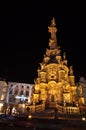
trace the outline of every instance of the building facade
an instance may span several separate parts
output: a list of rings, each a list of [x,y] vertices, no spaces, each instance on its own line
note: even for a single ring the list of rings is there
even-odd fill
[[[32,94],[32,92],[33,84],[20,83],[14,82],[8,82],[8,83],[5,81],[0,81],[0,111],[2,111],[4,106],[7,105],[13,105],[22,104],[26,102],[29,104],[30,102],[30,98]]]

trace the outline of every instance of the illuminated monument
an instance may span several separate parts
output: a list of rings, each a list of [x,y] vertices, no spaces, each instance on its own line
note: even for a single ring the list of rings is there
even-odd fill
[[[56,23],[54,17],[51,22],[51,24],[48,28],[48,32],[50,33],[49,46],[46,50],[42,63],[40,63],[40,69],[39,67],[37,71],[38,76],[37,77],[34,81],[34,84],[17,83],[13,82],[15,83],[8,82],[8,84],[4,82],[5,81],[0,82],[0,112],[2,112],[2,111],[6,105],[12,105],[17,107],[15,108],[19,111],[24,113],[25,112],[27,107],[29,107],[29,112],[33,113],[35,112],[39,112],[44,110],[47,108],[54,108],[58,110],[58,112],[63,113],[69,113],[74,114],[78,113],[82,113],[86,112],[86,99],[85,95],[83,98],[83,93],[82,84],[78,83],[77,85],[75,82],[75,77],[74,75],[72,66],[68,67],[68,62],[66,58],[66,54],[64,52],[62,56],[61,51],[59,46],[58,46],[56,33],[57,33]],[[85,101],[84,99],[85,96]]]
[[[57,108],[58,110],[58,111],[66,113],[66,112],[70,111],[70,113],[79,113],[81,108],[81,106],[83,106],[85,105],[84,98],[82,92],[82,87],[81,85],[77,85],[76,87],[75,81],[75,77],[73,73],[73,69],[72,66],[68,67],[67,62],[66,56],[65,52],[62,57],[60,48],[57,43],[57,38],[56,34],[57,30],[56,25],[54,17],[51,22],[51,24],[48,28],[48,32],[52,35],[51,36],[49,40],[49,49],[46,49],[46,52],[44,56],[43,61],[44,62],[40,63],[40,68],[38,68],[37,73],[38,71],[38,76],[35,80],[34,88],[33,91],[33,95],[31,99],[32,103],[36,105],[37,104],[40,102],[43,104],[45,108],[42,109],[49,108]]]

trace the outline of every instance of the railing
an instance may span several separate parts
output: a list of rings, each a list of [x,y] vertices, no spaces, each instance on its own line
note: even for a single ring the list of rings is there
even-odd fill
[[[33,113],[34,112],[39,112],[45,110],[45,104],[39,104],[41,105],[37,105],[29,106],[30,110],[28,111]]]
[[[57,106],[58,112],[63,113],[70,113],[71,114],[76,113],[80,113],[79,108],[80,107],[75,107],[65,106],[61,106],[57,104]]]

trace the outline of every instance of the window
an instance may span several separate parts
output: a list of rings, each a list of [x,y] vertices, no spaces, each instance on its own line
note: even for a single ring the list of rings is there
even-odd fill
[[[26,97],[29,96],[29,91],[26,91]]]
[[[21,90],[20,95],[23,95],[23,91],[22,92]]]

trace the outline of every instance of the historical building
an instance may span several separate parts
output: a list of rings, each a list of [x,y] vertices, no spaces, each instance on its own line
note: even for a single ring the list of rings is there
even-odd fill
[[[6,82],[4,81],[0,81],[0,113],[2,111],[3,107],[6,102],[7,94],[8,90],[8,86]]]
[[[46,50],[42,63],[40,63],[40,68],[38,68],[38,77],[36,78],[33,93],[32,101],[35,105],[36,104],[40,102],[43,102],[41,103],[45,104],[45,108],[48,107],[54,107],[58,109],[58,110],[62,112],[62,111],[67,112],[67,111],[74,112],[79,112],[79,107],[85,105],[84,98],[82,92],[82,86],[80,85],[76,85],[75,82],[75,77],[74,75],[72,66],[68,67],[68,62],[66,58],[66,53],[64,53],[62,57],[61,52],[59,45],[58,47],[56,32],[57,32],[57,30],[55,21],[54,17],[51,22],[51,24],[48,28],[48,32],[52,35],[51,36],[49,40],[49,48],[47,49]]]
[[[6,101],[7,99],[7,103],[12,103],[17,104],[27,101],[29,105],[30,102],[30,98],[32,93],[33,84],[20,83],[12,82],[8,82],[8,91]]]
[[[26,102],[29,104],[30,103],[30,99],[32,92],[33,84],[20,83],[14,82],[7,82],[3,80],[4,81],[0,81],[0,112],[3,110],[4,106],[13,105],[11,106],[15,105],[22,104]]]
[[[38,75],[34,82],[34,84],[28,84],[22,83],[10,82],[6,83],[5,81],[0,81],[0,109],[6,102],[6,104],[10,104],[17,105],[17,109],[19,110],[23,107],[24,109],[25,110],[28,106],[31,112],[36,112],[45,110],[47,108],[52,108],[59,109],[57,110],[61,113],[79,113],[84,111],[85,110],[86,111],[85,99],[84,98],[82,86],[83,85],[79,82],[77,85],[75,82],[75,77],[74,75],[72,66],[68,66],[68,62],[66,58],[66,54],[64,51],[63,55],[62,55],[60,47],[58,46],[56,33],[57,33],[56,23],[54,17],[51,22],[51,24],[48,28],[48,32],[50,33],[49,46],[46,50],[42,63],[40,63],[40,68],[38,68],[37,73]]]

